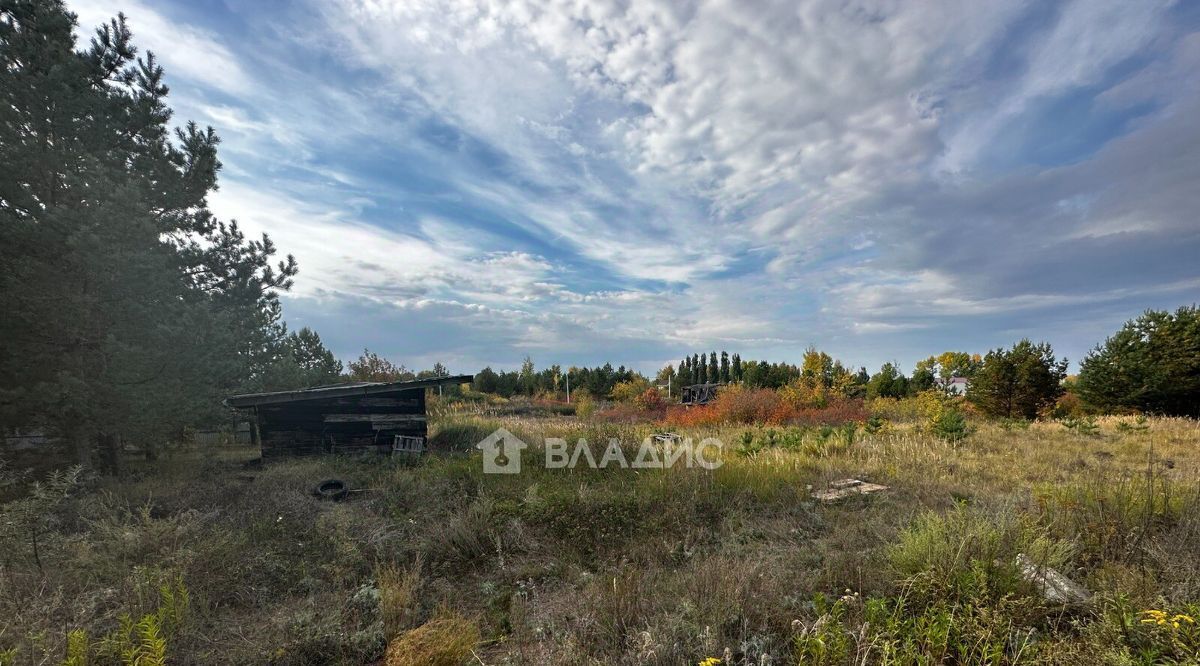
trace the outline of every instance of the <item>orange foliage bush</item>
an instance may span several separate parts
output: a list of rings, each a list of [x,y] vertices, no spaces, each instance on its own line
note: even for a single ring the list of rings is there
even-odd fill
[[[727,424],[805,425],[838,425],[858,421],[865,421],[868,416],[861,400],[832,397],[823,399],[824,406],[811,406],[795,392],[766,389],[745,389],[734,385],[720,392],[715,400],[706,405],[687,408],[683,407],[674,407],[668,410],[665,420],[670,425],[685,427]]]
[[[635,407],[647,411],[655,411],[659,409],[663,406],[663,400],[662,395],[657,388],[648,388],[634,400]]]

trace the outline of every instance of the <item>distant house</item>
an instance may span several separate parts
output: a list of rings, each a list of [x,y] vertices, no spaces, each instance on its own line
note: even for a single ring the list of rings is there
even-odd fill
[[[948,380],[941,378],[935,379],[935,385],[943,389],[946,393],[956,395],[965,395],[969,386],[969,379],[964,377],[952,377]]]
[[[471,383],[472,375],[458,375],[407,381],[350,383],[290,391],[237,395],[226,399],[225,404],[248,414],[251,425],[251,441],[259,445],[264,458],[335,453],[423,451],[427,432],[425,389],[447,384]]]

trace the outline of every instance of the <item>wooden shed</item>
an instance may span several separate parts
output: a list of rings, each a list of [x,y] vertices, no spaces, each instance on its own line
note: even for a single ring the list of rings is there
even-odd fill
[[[427,428],[425,390],[442,385],[469,383],[473,378],[470,374],[407,381],[350,383],[287,391],[231,396],[224,403],[250,415],[252,441],[260,446],[264,458],[335,453],[414,451],[424,450]]]
[[[712,383],[706,383],[702,384],[696,384],[682,387],[681,392],[681,404],[686,405],[702,405],[707,404],[716,398],[718,390],[724,384]]]

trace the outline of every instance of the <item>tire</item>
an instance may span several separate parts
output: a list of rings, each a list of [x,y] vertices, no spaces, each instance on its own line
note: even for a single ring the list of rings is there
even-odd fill
[[[328,479],[318,483],[314,489],[314,495],[321,499],[334,501],[338,501],[346,497],[348,493],[348,489],[345,483],[337,479]]]

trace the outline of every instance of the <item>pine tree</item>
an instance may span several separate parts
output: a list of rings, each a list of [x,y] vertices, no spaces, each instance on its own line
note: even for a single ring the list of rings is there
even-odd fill
[[[730,381],[730,359],[729,355],[726,351],[722,351],[720,358],[720,381],[727,383]]]
[[[1126,409],[1180,416],[1200,417],[1200,309],[1193,307],[1180,307],[1175,313],[1163,311],[1148,311],[1136,319],[1126,323],[1123,328],[1094,349],[1082,362],[1078,383],[1080,395],[1089,404],[1106,410]]]
[[[191,425],[223,419],[219,401],[233,390],[260,379],[280,356],[283,336],[277,291],[289,289],[297,269],[292,258],[271,266],[275,248],[269,238],[247,240],[236,224],[217,221],[205,205],[219,169],[216,133],[187,122],[172,134],[162,69],[152,54],[138,59],[123,15],[99,29],[88,47],[76,52],[75,20],[60,1],[5,3],[0,14],[0,161],[6,174],[0,181],[0,271],[0,426],[37,425],[65,438],[85,464],[98,443],[113,465],[121,438],[150,447]]]
[[[732,376],[735,381],[741,382],[743,379],[743,369],[740,354],[734,353],[732,359]]]
[[[1034,419],[1044,409],[1052,405],[1063,392],[1062,380],[1066,377],[1067,360],[1057,360],[1049,343],[1035,344],[1024,338],[1009,350],[997,349],[987,354],[968,387],[967,398],[987,414],[1000,417]]]
[[[712,351],[709,356],[708,373],[708,382],[716,383],[720,381],[720,374],[719,365],[716,352]]]

